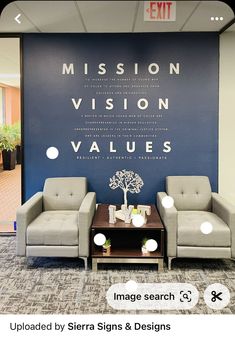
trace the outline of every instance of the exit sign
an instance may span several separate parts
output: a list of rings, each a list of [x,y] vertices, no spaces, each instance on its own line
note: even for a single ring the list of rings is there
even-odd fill
[[[144,1],[144,21],[175,21],[176,19],[176,1]]]

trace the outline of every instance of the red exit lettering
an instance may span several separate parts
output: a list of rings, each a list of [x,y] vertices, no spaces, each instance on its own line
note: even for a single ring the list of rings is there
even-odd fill
[[[151,20],[169,20],[171,17],[171,12],[172,2],[170,1],[150,1],[149,4],[150,7],[146,10],[149,14]]]

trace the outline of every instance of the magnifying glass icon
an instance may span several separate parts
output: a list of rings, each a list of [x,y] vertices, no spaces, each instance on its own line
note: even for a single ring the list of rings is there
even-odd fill
[[[189,297],[187,293],[184,293],[183,296],[183,298],[189,300]]]
[[[184,290],[180,291],[181,296],[180,301],[183,302],[185,301],[183,300],[187,300],[189,303],[191,301],[191,297],[190,299],[189,294],[191,295],[192,294],[190,290],[186,291],[182,291]]]

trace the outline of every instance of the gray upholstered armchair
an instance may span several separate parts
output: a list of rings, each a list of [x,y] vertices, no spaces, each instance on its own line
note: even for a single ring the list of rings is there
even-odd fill
[[[211,187],[208,177],[202,176],[168,176],[166,179],[166,192],[161,192],[157,193],[157,206],[163,222],[166,228],[167,236],[167,246],[168,266],[171,270],[171,259],[178,257],[205,258],[235,258],[235,207],[223,199],[219,194],[211,192]],[[163,198],[168,195],[174,199],[174,206],[166,209],[162,204]],[[201,224],[208,221],[212,226],[212,231],[206,234],[201,231]]]
[[[87,192],[87,181],[85,177],[66,177],[62,178],[48,178],[45,182],[43,192],[38,192],[25,203],[17,210],[17,255],[29,257],[35,256],[58,257],[79,257],[83,259],[85,264],[85,269],[87,269],[87,259],[89,255],[89,245],[90,227],[96,207],[96,196],[94,192]]]

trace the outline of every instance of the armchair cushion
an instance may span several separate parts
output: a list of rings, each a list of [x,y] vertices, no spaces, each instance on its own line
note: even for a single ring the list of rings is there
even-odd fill
[[[59,210],[79,210],[81,204],[87,192],[87,181],[85,177],[63,177],[61,178],[50,178],[46,179],[44,186],[43,195],[43,199],[44,211]]]
[[[29,224],[27,228],[26,237],[27,245],[42,245],[71,246],[78,245],[78,211],[47,211],[42,213],[33,221]]]
[[[177,210],[196,210],[211,211],[211,188],[210,183],[208,177],[204,176],[168,176],[166,179],[166,188],[167,194],[171,196],[174,200],[174,204]]]
[[[200,211],[178,211],[178,234],[177,245],[182,246],[210,247],[230,247],[231,243],[231,237],[230,230],[227,224],[220,218],[215,214],[210,212]],[[200,227],[203,222],[209,222],[213,225],[213,229],[211,233],[207,234],[203,234],[200,229]]]

